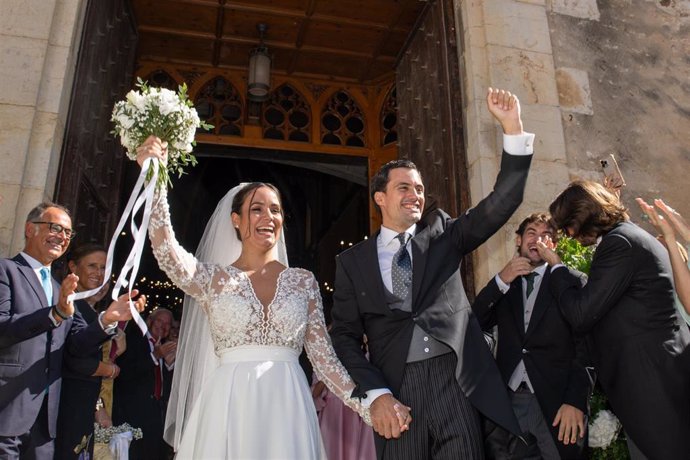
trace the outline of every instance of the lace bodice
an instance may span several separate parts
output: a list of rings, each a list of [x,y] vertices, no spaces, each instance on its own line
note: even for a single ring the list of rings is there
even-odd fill
[[[167,200],[167,192],[163,189],[155,199],[149,229],[154,254],[161,268],[177,286],[188,295],[193,296],[206,312],[216,355],[235,346],[250,345],[286,346],[300,352],[304,347],[318,377],[327,387],[350,407],[357,411],[370,424],[367,410],[357,400],[349,397],[355,385],[335,354],[325,325],[322,302],[317,282],[311,272],[297,268],[287,268],[279,274],[274,299],[264,308],[255,293],[249,278],[244,272],[232,266],[222,266],[199,262],[177,242],[171,225]]]

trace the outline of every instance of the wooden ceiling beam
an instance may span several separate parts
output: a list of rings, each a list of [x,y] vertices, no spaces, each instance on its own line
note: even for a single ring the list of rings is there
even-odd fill
[[[390,22],[388,28],[381,38],[381,39],[374,48],[373,52],[368,64],[364,67],[359,81],[364,82],[370,78],[373,65],[379,56],[383,47],[387,42],[391,36],[392,32],[400,21],[403,13],[402,9],[398,9],[397,13]]]
[[[256,38],[235,37],[223,37],[216,39],[215,33],[182,30],[156,26],[148,26],[142,25],[138,29],[143,32],[180,37],[218,41],[222,43],[256,46],[257,42]],[[363,58],[371,58],[373,54],[349,50],[341,48],[332,48],[323,46],[303,45],[298,49],[294,43],[263,40],[267,47],[285,50],[316,52]],[[387,62],[392,62],[396,59],[391,56],[378,56],[377,59]]]
[[[234,11],[251,13],[268,16],[274,15],[298,19],[302,19],[306,18],[309,7],[304,11],[300,10],[279,8],[264,6],[258,6],[243,4],[232,3],[224,5],[226,9],[234,10]],[[383,22],[377,22],[357,20],[344,17],[319,14],[314,14],[314,9],[313,7],[309,17],[313,20],[363,28],[372,28],[384,30],[388,28],[388,24]],[[406,31],[406,29],[399,29],[402,31]]]
[[[287,73],[288,75],[292,74],[295,70],[299,56],[299,50],[303,47],[305,36],[310,24],[310,19],[314,12],[316,5],[316,0],[310,0],[305,11],[305,16],[300,23],[300,27],[295,42],[295,49],[292,53],[287,69]]]
[[[218,0],[219,4],[218,5],[216,20],[215,40],[214,41],[212,56],[212,66],[217,67],[219,63],[220,59],[221,46],[222,44],[221,39],[223,35],[224,16],[225,12],[224,5],[225,7],[226,0]]]

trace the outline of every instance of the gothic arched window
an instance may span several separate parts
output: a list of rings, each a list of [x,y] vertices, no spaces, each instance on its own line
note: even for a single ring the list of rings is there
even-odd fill
[[[310,109],[303,96],[293,87],[286,83],[269,94],[269,99],[263,104],[261,123],[262,121],[263,137],[268,139],[287,140],[302,142],[310,142],[310,134],[311,118]]]
[[[332,98],[328,101],[321,115],[321,140],[323,144],[342,145],[357,147],[363,147],[366,145],[365,138],[365,129],[366,127],[364,117],[360,108],[352,97],[345,90],[340,90],[334,94]]]
[[[195,106],[200,118],[215,126],[212,133],[224,135],[241,136],[243,123],[243,104],[238,91],[230,82],[222,77],[216,77],[207,83],[200,91],[196,97],[195,102]]]
[[[381,110],[381,145],[387,145],[396,142],[398,138],[397,127],[397,93],[396,88],[394,85],[389,91],[388,95],[387,95]]]
[[[144,80],[148,82],[149,86],[154,87],[165,88],[177,92],[178,88],[178,84],[176,80],[171,77],[167,72],[161,69],[159,69],[150,73]]]

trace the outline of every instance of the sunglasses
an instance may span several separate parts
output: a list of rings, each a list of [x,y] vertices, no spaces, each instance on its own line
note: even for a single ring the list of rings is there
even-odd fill
[[[49,230],[51,234],[57,234],[64,233],[66,239],[71,240],[76,236],[76,232],[71,229],[56,223],[41,221],[35,221],[31,223],[38,224],[44,224],[48,225]]]

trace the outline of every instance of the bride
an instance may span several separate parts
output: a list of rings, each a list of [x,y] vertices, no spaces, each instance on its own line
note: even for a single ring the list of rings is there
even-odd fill
[[[304,347],[319,379],[346,404],[368,421],[368,410],[350,396],[355,385],[334,353],[325,327],[318,284],[310,271],[289,267],[282,237],[283,213],[279,191],[270,184],[250,183],[234,187],[221,201],[208,224],[196,258],[177,243],[171,225],[165,188],[157,193],[149,228],[153,251],[161,269],[193,300],[186,298],[174,380],[166,424],[166,439],[176,450],[178,459],[324,459],[325,455],[315,410],[306,378],[298,362],[298,356]],[[167,156],[166,143],[150,136],[138,150],[137,162],[141,165],[146,158],[155,157],[165,162]],[[399,408],[400,425],[404,427],[411,419],[406,407]]]

